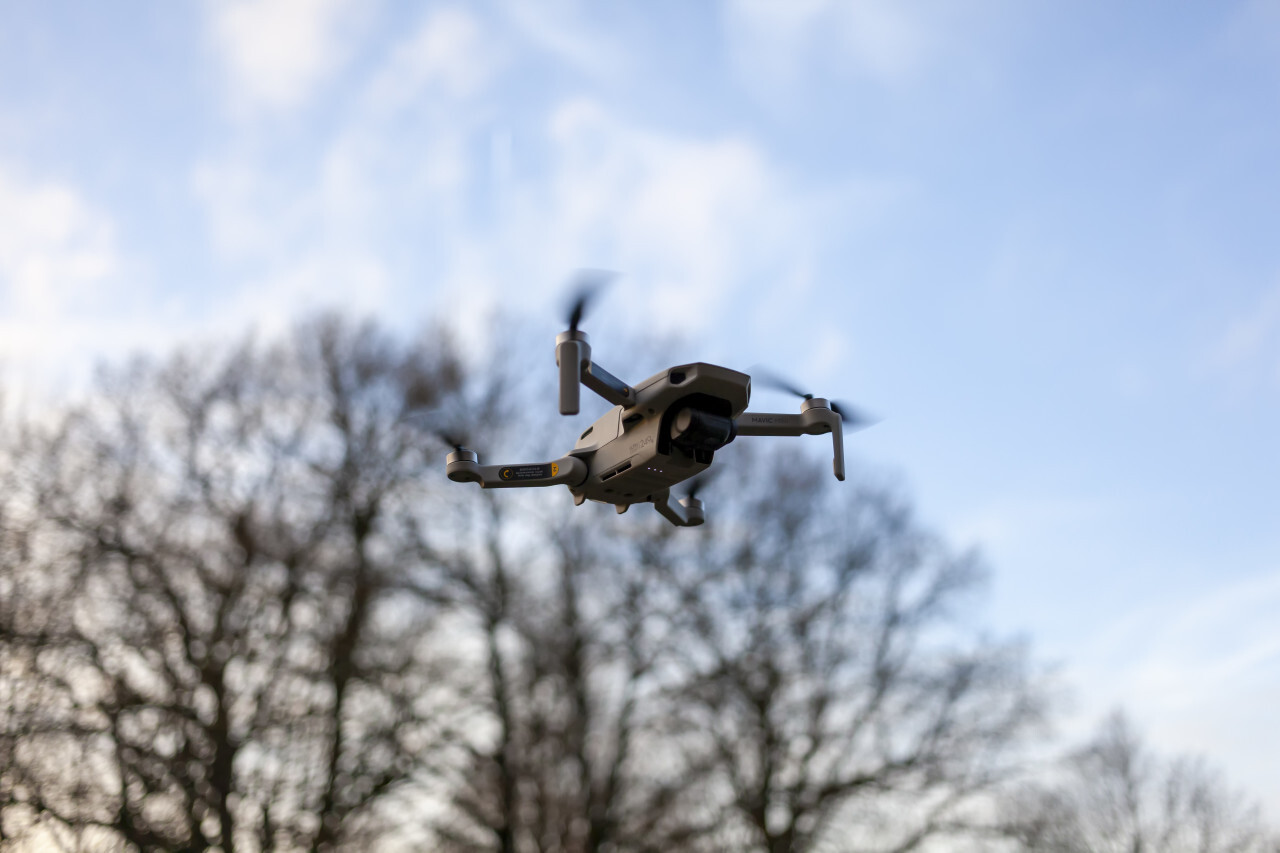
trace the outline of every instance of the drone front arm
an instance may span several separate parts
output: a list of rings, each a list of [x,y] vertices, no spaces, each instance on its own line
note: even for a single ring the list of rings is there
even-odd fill
[[[591,349],[585,333],[578,331],[566,331],[557,337],[556,358],[559,369],[559,407],[562,415],[576,415],[579,411],[580,392],[579,382],[614,405],[629,406],[635,403],[635,390],[591,360]]]
[[[827,406],[825,400],[815,399],[806,401],[799,415],[744,412],[735,422],[737,436],[759,435],[764,436],[789,436],[833,434],[833,469],[836,478],[842,482],[845,478],[845,472],[841,416]]]
[[[612,405],[629,406],[635,404],[635,393],[633,389],[599,365],[593,362],[589,362],[584,366],[581,378],[582,384],[602,397]]]
[[[513,488],[549,486],[561,484],[576,486],[586,479],[588,471],[587,465],[580,458],[568,456],[546,463],[503,465],[478,465],[478,458],[474,452],[464,450],[451,453],[447,456],[446,472],[449,479],[458,482],[477,482],[483,488]]]

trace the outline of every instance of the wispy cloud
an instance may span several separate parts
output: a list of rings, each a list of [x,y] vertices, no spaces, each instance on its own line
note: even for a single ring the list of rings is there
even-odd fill
[[[255,145],[256,129],[243,123],[233,130],[231,141],[218,155],[199,162],[192,170],[192,187],[207,216],[210,237],[230,292],[222,302],[226,326],[249,319],[261,326],[278,325],[299,312],[333,304],[370,311],[387,310],[406,285],[405,269],[422,269],[422,250],[404,244],[407,228],[450,247],[449,233],[463,228],[469,192],[473,192],[480,158],[473,142],[483,121],[483,92],[502,68],[500,44],[483,20],[463,10],[447,7],[426,10],[408,31],[378,53],[379,58],[365,73],[349,75],[348,86],[355,93],[331,131],[308,139],[285,153]],[[433,269],[445,259],[434,258]]]
[[[550,119],[550,130],[557,157],[547,207],[558,212],[560,239],[566,253],[603,254],[647,283],[656,314],[660,306],[681,306],[685,329],[698,326],[719,301],[750,280],[757,280],[761,269],[775,269],[789,260],[789,249],[800,242],[796,199],[764,152],[747,139],[733,136],[705,139],[663,133],[636,126],[592,102],[576,101],[563,104]]]
[[[547,34],[514,12],[487,16],[464,8],[446,7],[426,12],[353,89],[360,94],[330,136],[306,151],[296,151],[287,171],[248,143],[198,166],[193,183],[208,212],[212,236],[224,260],[236,268],[259,270],[244,287],[295,295],[330,292],[318,282],[309,290],[301,282],[341,269],[360,269],[362,281],[379,281],[386,297],[407,283],[378,257],[397,253],[387,242],[411,220],[434,248],[427,264],[438,291],[468,294],[473,305],[491,282],[521,280],[523,296],[553,301],[567,271],[588,263],[618,268],[646,289],[632,318],[682,332],[697,327],[737,288],[770,275],[775,281],[795,278],[777,273],[803,253],[803,205],[764,150],[743,137],[725,134],[710,138],[654,129],[594,100],[574,96],[532,111],[501,85],[541,51],[566,52],[572,62],[607,61],[590,53],[587,35],[545,43]],[[514,128],[500,117],[520,115]]]
[[[287,109],[304,103],[320,83],[341,66],[350,53],[350,29],[363,4],[352,0],[211,0],[205,6],[212,44],[228,75],[227,99],[234,110]]]
[[[577,0],[548,0],[535,4],[514,0],[507,0],[502,6],[505,18],[528,50],[548,54],[558,61],[590,78],[616,77],[629,69],[628,44],[613,33],[588,25],[584,11],[594,5]]]
[[[1280,772],[1269,755],[1257,752],[1254,737],[1269,728],[1280,693],[1280,634],[1274,615],[1280,608],[1280,566],[1279,562],[1233,582],[1219,583],[1190,597],[1171,597],[1153,589],[1150,598],[1078,647],[1071,669],[1074,683],[1088,686],[1090,716],[1100,714],[1110,705],[1122,704],[1143,722],[1163,749],[1217,755],[1258,756],[1256,763],[1238,762],[1232,776],[1266,799],[1269,808],[1280,807]]]
[[[55,180],[27,178],[0,162],[0,300],[0,359],[21,372],[6,383],[21,398],[33,384],[49,378],[48,372],[70,352],[107,337],[100,309],[114,307],[116,293],[107,290],[122,264],[111,217],[88,202],[74,186]]]
[[[726,27],[735,64],[746,79],[768,91],[788,91],[815,75],[837,74],[862,77],[884,85],[900,85],[911,81],[939,64],[988,12],[989,3],[900,3],[889,0],[794,0],[782,4],[768,0],[730,0],[725,7]]]
[[[503,61],[504,48],[496,33],[489,29],[474,15],[461,9],[447,7],[429,12],[409,35],[392,47],[370,85],[367,100],[372,107],[382,113],[415,106],[422,107],[430,101],[440,99],[457,100],[476,96],[493,78]]]
[[[102,212],[94,209],[69,185],[53,181],[38,182],[24,181],[0,166],[0,278],[3,282],[9,312],[31,318],[54,318],[73,308],[90,294],[93,285],[115,270],[117,264],[112,221]]]
[[[710,138],[661,131],[638,123],[591,99],[574,98],[554,106],[539,125],[525,125],[513,145],[536,149],[544,159],[535,175],[515,167],[490,215],[465,223],[439,223],[451,236],[447,253],[437,259],[436,280],[442,293],[465,294],[470,307],[483,310],[483,297],[501,282],[508,294],[507,308],[535,308],[548,319],[561,299],[566,274],[583,265],[622,270],[631,298],[622,313],[632,328],[648,328],[655,334],[696,332],[718,317],[734,295],[767,281],[774,284],[808,274],[803,263],[807,199],[793,191],[767,153],[747,140],[733,135]],[[473,176],[472,194],[481,189]]]

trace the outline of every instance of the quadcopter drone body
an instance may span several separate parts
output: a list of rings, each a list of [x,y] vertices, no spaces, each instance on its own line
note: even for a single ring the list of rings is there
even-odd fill
[[[751,376],[724,367],[700,362],[673,367],[631,387],[592,361],[587,335],[576,328],[584,299],[573,312],[570,329],[557,337],[556,358],[559,369],[559,405],[561,414],[573,415],[579,412],[580,386],[585,386],[615,406],[582,433],[573,449],[561,459],[545,463],[481,466],[476,453],[459,445],[447,457],[446,475],[455,482],[477,482],[484,488],[510,488],[566,485],[579,506],[588,499],[614,505],[620,514],[636,503],[652,502],[659,513],[677,526],[697,526],[705,521],[704,505],[693,492],[673,502],[670,489],[709,468],[715,452],[741,435],[791,436],[832,434],[834,450],[833,468],[837,480],[844,480],[842,411],[825,400],[807,394],[798,414],[746,412],[751,390]]]

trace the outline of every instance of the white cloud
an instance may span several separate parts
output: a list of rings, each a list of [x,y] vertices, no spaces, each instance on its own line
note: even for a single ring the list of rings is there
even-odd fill
[[[885,0],[795,0],[783,4],[769,0],[732,0],[726,7],[728,28],[739,66],[750,73],[786,83],[794,81],[804,66],[818,58],[830,67],[847,69],[882,82],[897,82],[918,72],[939,48],[946,22],[922,7]]]
[[[391,49],[389,57],[373,80],[368,98],[371,106],[381,112],[425,105],[433,99],[425,96],[442,94],[456,100],[474,97],[490,82],[502,63],[504,51],[500,41],[493,32],[487,31],[476,17],[461,9],[443,8],[427,14],[416,30]]]
[[[317,310],[339,308],[351,317],[361,317],[391,311],[388,301],[388,276],[384,265],[375,257],[347,249],[331,254],[320,251],[301,256],[294,262],[268,268],[243,283],[204,324],[205,329],[229,335],[239,334],[247,324],[268,336],[286,331],[299,317]]]
[[[338,67],[348,54],[352,24],[362,5],[354,0],[208,0],[206,8],[213,44],[226,66],[232,87],[228,98],[235,107],[291,108],[305,102],[316,86]]]
[[[122,268],[111,219],[88,203],[74,187],[57,181],[26,181],[0,163],[0,299],[3,306],[0,322],[0,359],[8,371],[16,371],[7,384],[23,397],[33,383],[43,382],[69,352],[81,350],[91,342],[110,338],[104,314],[119,313],[121,295],[112,280]]]
[[[57,183],[32,184],[23,182],[0,168],[0,281],[4,282],[8,314],[44,319],[54,317],[73,307],[88,295],[93,285],[111,273],[116,266],[112,225],[108,218],[88,206],[71,187]]]
[[[354,89],[361,94],[344,125],[325,141],[295,155],[289,169],[279,169],[252,144],[229,146],[229,154],[199,166],[193,183],[209,214],[212,238],[242,287],[278,293],[281,306],[312,288],[326,293],[318,277],[324,269],[361,269],[389,300],[402,288],[434,289],[436,308],[458,293],[474,297],[504,282],[508,308],[539,305],[552,317],[567,273],[588,264],[619,269],[637,297],[622,315],[668,332],[700,329],[738,288],[785,281],[800,290],[808,273],[804,227],[814,202],[796,194],[762,149],[746,138],[729,134],[709,138],[657,131],[634,123],[595,102],[574,98],[515,128],[502,123],[501,84],[529,50],[553,50],[587,66],[604,58],[577,49],[593,42],[577,28],[559,42],[511,8],[499,22],[462,7],[443,7],[425,12]],[[369,274],[390,234],[403,235],[410,223],[436,250],[428,260],[412,249]],[[411,271],[427,280],[405,281]]]
[[[393,223],[392,199],[458,193],[471,176],[466,140],[481,120],[485,92],[503,66],[506,53],[502,40],[480,19],[461,9],[448,7],[425,11],[418,24],[383,51],[367,76],[352,78],[358,95],[331,135],[314,137],[290,150],[288,168],[281,168],[278,151],[263,151],[254,132],[240,133],[220,157],[204,161],[193,170],[193,189],[209,213],[214,245],[227,260],[288,257],[309,246],[361,238]]]
[[[286,233],[295,229],[299,203],[290,204],[291,190],[279,186],[269,170],[262,167],[248,153],[236,152],[217,160],[199,163],[192,172],[192,189],[208,216],[209,234],[215,249],[224,259],[237,260],[260,257],[287,248]]]
[[[208,215],[209,233],[221,263],[218,273],[225,289],[216,314],[205,318],[205,327],[232,333],[248,323],[267,333],[279,331],[305,312],[338,306],[358,314],[388,310],[389,274],[385,263],[377,257],[376,233],[392,223],[378,211],[379,186],[365,170],[376,153],[363,149],[359,140],[343,136],[321,152],[317,160],[292,180],[280,180],[273,174],[270,162],[260,162],[243,153],[197,167],[193,186]]]
[[[548,54],[563,64],[594,80],[617,77],[628,71],[627,46],[610,32],[590,27],[584,20],[584,9],[596,5],[578,0],[547,0],[534,4],[518,0],[508,0],[503,5],[506,20],[514,27],[524,44]]]
[[[478,104],[503,63],[503,47],[483,21],[460,9],[444,8],[425,11],[419,22],[384,52],[367,76],[353,80],[357,97],[334,132],[291,151],[289,167],[281,169],[277,153],[254,145],[255,133],[241,134],[222,156],[198,164],[192,174],[192,188],[208,215],[209,232],[228,284],[225,323],[248,320],[270,327],[311,308],[336,306],[359,311],[390,310],[397,282],[393,263],[382,259],[390,235],[411,229],[451,246],[445,234],[462,227],[466,195],[473,187],[478,152],[469,150],[484,111]]]
[[[615,267],[642,284],[649,297],[633,307],[663,328],[687,331],[701,327],[726,296],[789,265],[804,241],[797,238],[799,202],[759,148],[746,139],[731,136],[712,139],[682,137],[631,126],[593,102],[573,101],[561,106],[550,119],[550,135],[555,161],[547,197],[537,209],[526,211],[530,220],[518,224],[534,229],[553,250],[547,260],[563,269],[589,262]]]

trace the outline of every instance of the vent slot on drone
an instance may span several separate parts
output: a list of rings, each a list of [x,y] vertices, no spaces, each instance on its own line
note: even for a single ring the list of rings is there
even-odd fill
[[[615,469],[601,476],[601,482],[606,481],[631,468],[633,464],[629,461],[619,466]]]

